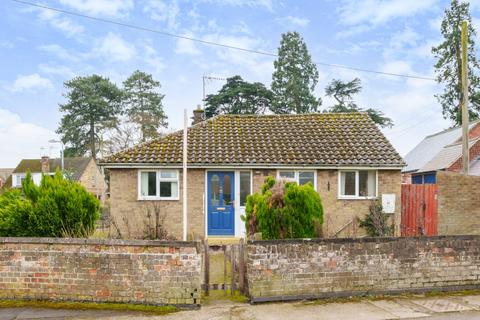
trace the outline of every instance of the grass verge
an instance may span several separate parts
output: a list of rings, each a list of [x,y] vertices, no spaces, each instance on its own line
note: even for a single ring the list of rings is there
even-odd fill
[[[227,295],[224,295],[224,290],[210,290],[208,296],[203,295],[202,304],[209,304],[214,301],[230,301],[240,303],[248,303],[249,299],[238,291],[235,291],[233,296],[230,294],[230,290],[227,290]]]
[[[179,311],[175,306],[156,306],[136,304],[106,303],[82,302],[66,302],[36,301],[1,300],[0,301],[0,308],[17,308],[22,307],[37,308],[60,309],[89,310],[104,310],[127,311],[132,311],[145,313],[158,315],[162,315]]]

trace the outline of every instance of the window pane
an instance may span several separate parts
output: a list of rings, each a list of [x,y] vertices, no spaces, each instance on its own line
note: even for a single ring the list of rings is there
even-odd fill
[[[162,170],[160,174],[160,177],[163,178],[172,179],[176,179],[177,177],[177,171],[166,171]]]
[[[155,196],[157,195],[156,180],[156,172],[141,172],[141,195],[144,196]]]
[[[161,181],[160,184],[160,197],[166,197],[177,198],[178,196],[178,183],[176,182]]]
[[[223,189],[223,205],[228,205],[232,204],[232,197],[233,199],[231,192],[231,179],[230,175],[226,174],[225,176],[224,174]]]
[[[311,182],[312,186],[315,187],[314,184],[314,172],[299,172],[299,185],[303,185],[309,183],[307,182]]]
[[[219,179],[218,175],[214,174],[211,178],[211,193],[210,197],[211,205],[214,206],[218,206],[219,204]]]
[[[356,173],[354,172],[341,172],[341,195],[350,196],[355,196],[355,179]]]
[[[374,197],[376,192],[376,180],[375,171],[369,170],[362,170],[364,171],[359,171],[359,196],[370,197]]]
[[[280,171],[279,176],[282,179],[294,180],[295,178],[295,172],[293,171]]]
[[[250,172],[240,172],[240,206],[245,206],[246,204],[246,199],[249,194],[250,196],[250,188],[251,184],[250,179]]]

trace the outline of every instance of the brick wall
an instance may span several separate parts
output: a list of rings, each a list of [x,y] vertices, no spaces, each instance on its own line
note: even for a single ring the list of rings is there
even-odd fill
[[[477,159],[480,155],[480,140],[476,142],[469,148],[469,158],[470,162],[473,160]],[[461,172],[463,168],[463,156],[460,156],[456,161],[447,168],[448,171],[459,172]]]
[[[110,213],[112,218],[120,230],[123,238],[143,238],[145,235],[145,229],[148,221],[153,219],[148,217],[148,209],[155,203],[161,208],[161,215],[165,215],[165,226],[171,236],[177,239],[181,239],[183,231],[183,213],[182,209],[183,199],[183,181],[181,169],[179,172],[179,200],[170,200],[152,201],[138,200],[138,169],[111,169],[110,172]],[[205,233],[205,217],[203,212],[204,206],[205,171],[201,169],[188,169],[188,213],[189,217],[188,230],[189,238],[194,239],[201,238]]]
[[[476,176],[465,176],[461,174],[452,172],[437,171],[437,178],[438,192],[437,196],[438,214],[438,235],[469,234],[480,234],[480,177]]]
[[[457,236],[455,237],[387,238],[338,239],[266,241],[250,242],[247,247],[247,274],[249,291],[252,302],[305,299],[372,294],[390,294],[404,292],[422,292],[434,290],[480,289],[480,250],[480,236]]]
[[[200,293],[202,258],[200,248],[196,242],[129,241],[111,240],[59,239],[45,238],[0,238],[0,299],[52,300],[57,301],[79,301],[137,303],[157,305],[169,304],[180,305],[196,305],[200,303]]]

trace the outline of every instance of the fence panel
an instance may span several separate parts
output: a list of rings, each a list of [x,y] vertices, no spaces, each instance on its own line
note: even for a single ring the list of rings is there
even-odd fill
[[[438,188],[436,184],[403,184],[402,189],[401,200],[402,204],[401,209],[401,236],[416,236],[425,235],[430,236],[437,235],[438,224],[437,211],[437,196]]]

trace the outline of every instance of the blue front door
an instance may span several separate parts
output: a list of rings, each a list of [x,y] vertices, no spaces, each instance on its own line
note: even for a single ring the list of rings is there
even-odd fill
[[[207,198],[208,204],[208,235],[234,235],[234,172],[208,172],[207,178],[208,180],[208,194]]]

